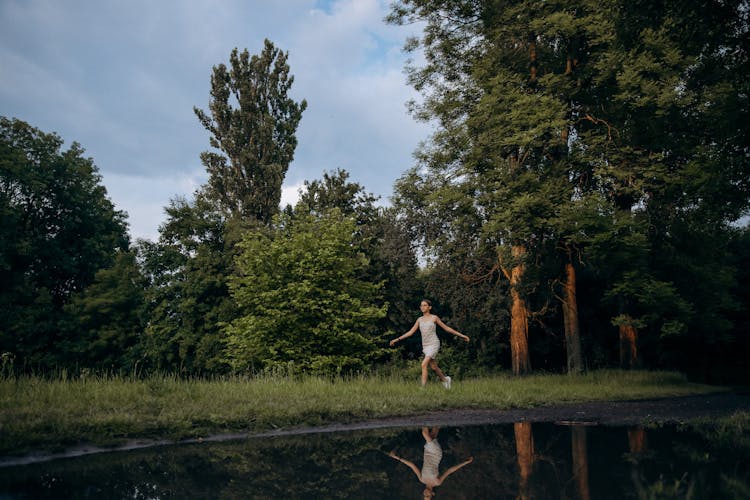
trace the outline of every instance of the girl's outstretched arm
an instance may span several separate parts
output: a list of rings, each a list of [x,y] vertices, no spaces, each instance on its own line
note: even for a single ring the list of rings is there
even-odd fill
[[[467,460],[448,469],[439,477],[440,484],[451,474],[463,467],[473,462],[473,457],[469,457]]]
[[[450,333],[451,333],[460,338],[466,342],[469,342],[470,338],[467,336],[450,327],[443,323],[441,319],[440,318],[436,316],[436,324],[438,324],[441,328]]]
[[[421,472],[416,465],[412,462],[408,460],[402,458],[397,455],[392,450],[388,455],[402,463],[408,466],[415,474],[421,482]]]
[[[419,320],[416,320],[414,325],[409,331],[402,335],[390,341],[390,346],[392,346],[399,341],[403,340],[403,339],[411,336],[415,333],[419,326]]]

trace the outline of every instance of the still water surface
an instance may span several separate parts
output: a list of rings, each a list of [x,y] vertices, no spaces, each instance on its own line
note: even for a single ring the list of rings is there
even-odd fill
[[[0,499],[27,498],[252,498],[267,499],[290,498],[417,499],[421,498],[476,499],[534,498],[541,499],[696,498],[700,499],[743,498],[750,493],[746,449],[690,429],[665,426],[649,429],[565,424],[520,423],[485,426],[400,428],[267,438],[251,438],[231,442],[165,446],[136,451],[105,453],[30,465],[0,468]]]

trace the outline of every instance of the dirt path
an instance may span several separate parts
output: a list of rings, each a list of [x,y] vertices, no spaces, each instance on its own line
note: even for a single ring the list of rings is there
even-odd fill
[[[611,402],[592,402],[526,409],[496,410],[475,409],[435,411],[415,416],[382,418],[360,422],[336,424],[312,427],[296,427],[258,433],[223,434],[181,441],[157,440],[134,440],[117,447],[80,446],[57,453],[34,453],[19,457],[0,457],[0,467],[28,464],[105,452],[124,451],[167,445],[226,441],[240,439],[252,439],[275,436],[283,436],[400,427],[435,426],[461,426],[529,422],[576,423],[592,425],[633,425],[647,423],[679,423],[697,419],[714,419],[741,411],[750,412],[750,392],[742,391],[683,397]]]
[[[603,401],[599,402],[576,403],[551,407],[540,407],[528,409],[495,410],[489,409],[474,409],[435,411],[415,416],[385,418],[355,423],[288,429],[284,429],[263,433],[256,436],[273,436],[395,427],[428,426],[457,426],[529,422],[574,423],[610,425],[631,425],[647,423],[680,423],[701,418],[714,419],[741,411],[750,411],[750,393],[727,392],[708,395],[612,402]]]

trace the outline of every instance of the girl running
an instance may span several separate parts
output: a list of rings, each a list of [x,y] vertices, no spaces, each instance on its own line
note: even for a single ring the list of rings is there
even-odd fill
[[[389,345],[393,346],[399,341],[411,336],[419,329],[421,334],[424,358],[421,364],[421,383],[423,387],[426,385],[428,377],[428,367],[430,367],[438,376],[446,389],[450,389],[452,380],[451,377],[445,375],[437,364],[436,357],[440,347],[440,342],[436,332],[436,325],[467,342],[469,342],[469,337],[444,324],[438,316],[431,313],[432,305],[429,300],[422,300],[420,306],[422,316],[418,318],[413,327],[406,333],[391,341]]]

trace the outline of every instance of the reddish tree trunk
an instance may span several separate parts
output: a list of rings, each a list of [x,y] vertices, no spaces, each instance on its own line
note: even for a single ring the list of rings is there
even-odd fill
[[[510,275],[510,289],[512,301],[511,310],[511,329],[510,333],[512,364],[512,368],[514,375],[526,374],[531,371],[528,343],[528,309],[525,301],[518,290],[523,277],[525,268],[523,263],[518,263],[512,269]],[[525,247],[516,245],[512,250],[514,258],[521,259],[525,253]]]
[[[533,436],[530,422],[520,422],[514,424],[514,430],[517,454],[517,460],[519,468],[519,492],[517,498],[525,500],[531,498],[530,489],[530,480],[533,468],[535,457]]]
[[[631,453],[641,453],[645,452],[647,447],[645,430],[641,427],[628,428],[628,435],[629,449]]]
[[[579,373],[583,372],[582,354],[580,332],[576,294],[576,273],[575,268],[571,262],[566,263],[566,277],[564,285],[563,311],[568,373]]]
[[[581,500],[590,500],[589,478],[587,448],[587,431],[585,427],[580,425],[571,426],[573,470],[578,496]]]
[[[619,325],[620,355],[620,366],[623,368],[635,368],[637,365],[638,356],[637,345],[637,339],[638,335],[635,326],[626,322]]]

